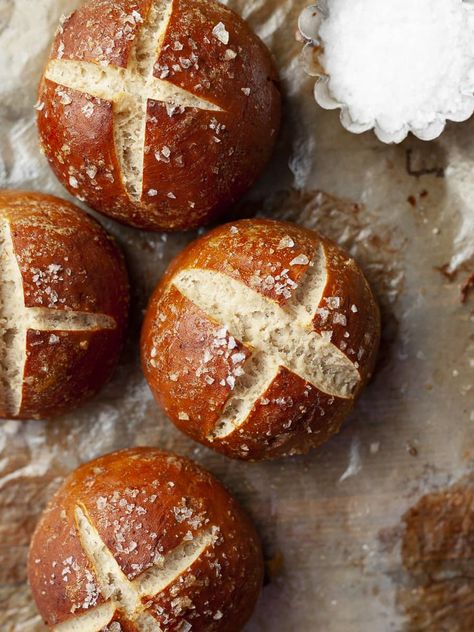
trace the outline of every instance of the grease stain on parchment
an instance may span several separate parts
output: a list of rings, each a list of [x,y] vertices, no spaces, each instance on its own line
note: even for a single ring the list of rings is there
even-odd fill
[[[452,486],[423,496],[402,518],[404,528],[401,541],[401,557],[406,576],[397,593],[397,605],[408,618],[403,632],[472,632],[474,628],[474,474],[470,474]]]

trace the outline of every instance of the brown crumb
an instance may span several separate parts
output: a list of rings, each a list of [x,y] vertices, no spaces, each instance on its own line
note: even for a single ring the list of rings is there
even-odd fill
[[[457,271],[450,270],[450,267],[448,263],[445,264],[441,266],[435,267],[435,270],[439,271],[442,275],[446,277],[450,282],[454,281],[457,275]]]
[[[409,176],[419,177],[427,175],[433,175],[438,178],[444,178],[445,172],[445,167],[435,164],[432,166],[427,165],[424,160],[416,160],[413,155],[413,149],[406,149],[406,170]],[[415,164],[416,161],[420,164]]]
[[[282,552],[279,550],[277,550],[270,559],[267,559],[265,564],[266,574],[267,581],[268,583],[274,580],[282,574],[284,566],[284,557]]]
[[[461,285],[461,303],[464,304],[466,303],[469,297],[470,292],[474,289],[474,272],[472,272],[467,278],[465,282]]]

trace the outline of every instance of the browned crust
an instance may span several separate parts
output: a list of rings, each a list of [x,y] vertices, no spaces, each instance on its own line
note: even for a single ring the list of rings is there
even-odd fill
[[[128,304],[128,280],[123,257],[112,237],[105,232],[97,222],[71,204],[51,196],[34,193],[11,191],[0,191],[0,217],[8,219],[15,253],[22,277],[25,306],[47,308],[51,310],[84,312],[104,315],[113,318],[116,328],[85,332],[56,331],[52,342],[50,332],[29,331],[27,337],[27,356],[24,374],[22,406],[18,417],[23,419],[52,417],[74,407],[97,392],[109,378],[118,361],[127,324]],[[0,416],[6,417],[5,411],[0,411]]]
[[[380,339],[380,316],[376,302],[361,270],[349,256],[334,244],[316,233],[290,223],[267,220],[245,220],[217,228],[194,242],[173,261],[153,294],[146,314],[142,335],[142,362],[145,374],[156,399],[165,410],[175,425],[198,441],[233,458],[257,460],[304,452],[323,443],[339,430],[343,421],[352,408],[355,400],[372,373]],[[333,331],[332,341],[357,367],[361,380],[353,398],[347,399],[329,396],[283,367],[269,388],[256,402],[249,416],[240,429],[224,439],[209,440],[208,436],[232,391],[229,385],[221,386],[220,379],[225,367],[214,355],[205,366],[214,382],[206,386],[197,359],[202,358],[209,338],[218,325],[181,295],[172,285],[173,276],[186,268],[199,268],[221,272],[238,279],[267,298],[283,305],[294,296],[295,290],[282,294],[271,283],[255,288],[255,274],[263,279],[287,269],[289,278],[296,284],[301,282],[309,265],[289,265],[296,256],[305,255],[311,260],[318,246],[323,246],[327,258],[328,278],[320,305],[314,305],[314,331]],[[278,249],[279,242],[288,236],[294,241],[294,248]],[[329,310],[327,300],[337,296],[342,298],[336,311]],[[253,352],[238,341],[238,351],[245,350],[246,358]],[[347,320],[343,327],[341,318],[333,320],[335,312]]]
[[[218,538],[201,559],[157,597],[150,600],[151,610],[164,631],[177,631],[183,621],[188,621],[197,632],[239,632],[252,613],[262,584],[263,564],[259,540],[249,519],[218,481],[191,461],[150,448],[137,448],[107,455],[83,466],[70,475],[48,506],[37,527],[31,543],[28,566],[30,583],[37,606],[46,623],[51,626],[70,619],[86,611],[83,604],[95,581],[86,575],[85,571],[93,572],[80,546],[75,525],[74,512],[77,504],[85,510],[127,577],[133,579],[152,566],[157,553],[165,556],[191,534],[195,535],[204,529],[217,528]],[[174,603],[179,601],[185,605],[180,613]],[[69,581],[63,582],[63,572],[66,567]],[[116,613],[116,620],[123,621],[121,614]],[[104,603],[99,596],[93,603]]]
[[[155,71],[157,78],[161,73],[160,68],[167,68],[166,81],[218,105],[222,112],[187,109],[170,117],[161,103],[149,101],[144,166],[144,193],[139,203],[129,199],[121,178],[113,138],[113,105],[62,87],[60,92],[69,96],[72,102],[64,104],[55,84],[42,78],[39,90],[38,128],[43,148],[55,175],[72,194],[84,200],[93,208],[121,222],[146,230],[173,230],[190,229],[211,221],[228,208],[253,184],[269,159],[280,126],[281,104],[277,72],[268,50],[238,15],[213,0],[174,0],[174,9]],[[140,24],[125,21],[135,10],[145,19],[151,4],[150,0],[118,0],[88,0],[63,24],[53,44],[51,58],[105,63],[125,67]],[[211,32],[222,21],[230,34],[229,46],[223,45]],[[171,151],[170,162],[157,161],[154,154],[166,145]],[[197,64],[183,69],[180,59],[190,59],[193,54],[199,58]],[[90,101],[94,104],[94,115],[86,117],[81,109]],[[86,174],[92,164],[98,171],[93,178]],[[128,37],[116,36],[125,23]],[[230,60],[225,53],[230,49],[238,54]],[[150,189],[157,191],[156,197],[147,196]]]

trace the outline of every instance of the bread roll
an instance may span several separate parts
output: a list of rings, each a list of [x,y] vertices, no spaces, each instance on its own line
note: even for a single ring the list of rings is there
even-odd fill
[[[123,223],[148,230],[176,230],[197,227],[214,219],[240,197],[256,179],[270,156],[277,134],[280,118],[280,94],[276,85],[277,74],[268,50],[238,15],[213,0],[88,0],[61,24],[39,89],[38,124],[42,145],[53,170],[69,191],[95,209]]]
[[[71,204],[50,196],[12,191],[0,191],[0,418],[46,418],[69,410],[97,392],[109,378],[117,362],[122,345],[127,318],[128,304],[128,281],[123,259],[115,243],[96,222]]]
[[[268,220],[246,220],[218,228],[194,242],[174,260],[151,298],[142,332],[142,361],[146,377],[156,398],[176,425],[194,439],[231,457],[257,460],[304,452],[321,444],[338,431],[373,369],[380,333],[379,311],[371,291],[359,267],[344,251],[318,234],[292,224]]]
[[[35,531],[29,553],[29,580],[37,606],[47,625],[59,632],[175,632],[239,632],[251,615],[262,584],[263,566],[260,545],[253,526],[234,500],[212,476],[188,460],[153,449],[137,448],[107,455],[83,466],[71,474],[48,506]]]

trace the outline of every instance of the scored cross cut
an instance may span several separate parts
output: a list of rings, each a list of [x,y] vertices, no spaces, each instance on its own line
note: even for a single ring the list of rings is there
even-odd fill
[[[173,0],[155,0],[150,9],[146,22],[142,24],[133,44],[127,68],[73,60],[54,59],[49,62],[45,74],[46,79],[63,86],[113,103],[115,147],[125,187],[131,200],[139,201],[142,195],[148,99],[165,103],[171,117],[175,109],[193,108],[211,111],[223,111],[216,104],[201,98],[163,79],[159,79],[154,76],[154,70],[172,12]],[[71,101],[66,95],[62,95],[62,102],[67,105]],[[135,20],[140,21],[141,17],[137,14]]]
[[[283,308],[257,291],[223,273],[202,269],[188,269],[178,273],[171,281],[181,294],[206,313],[208,317],[226,328],[231,335],[252,349],[252,354],[246,363],[243,372],[237,375],[232,392],[216,425],[207,439],[223,438],[231,434],[245,422],[255,403],[261,399],[276,377],[280,367],[285,367],[325,394],[344,399],[351,399],[361,379],[357,364],[352,362],[342,351],[331,342],[331,332],[319,334],[313,330],[313,319],[322,300],[327,281],[327,269],[324,249],[320,247],[296,291]],[[344,323],[345,316],[340,314],[340,320]]]
[[[215,539],[211,530],[206,530],[195,536],[193,540],[183,542],[165,556],[162,563],[151,567],[133,580],[129,580],[122,570],[112,553],[107,547],[84,510],[77,506],[75,512],[76,526],[83,550],[95,574],[100,591],[106,602],[101,605],[91,608],[87,612],[61,624],[56,625],[53,629],[58,632],[98,632],[110,623],[117,611],[121,618],[133,623],[139,632],[163,632],[158,622],[147,610],[146,601],[160,594],[195,563],[213,543]]]
[[[27,359],[27,331],[66,332],[95,331],[117,328],[117,323],[113,318],[103,314],[44,308],[26,308],[22,276],[16,256],[9,221],[0,217],[0,370],[0,411],[4,410],[5,416],[18,416],[22,407],[24,371]]]

